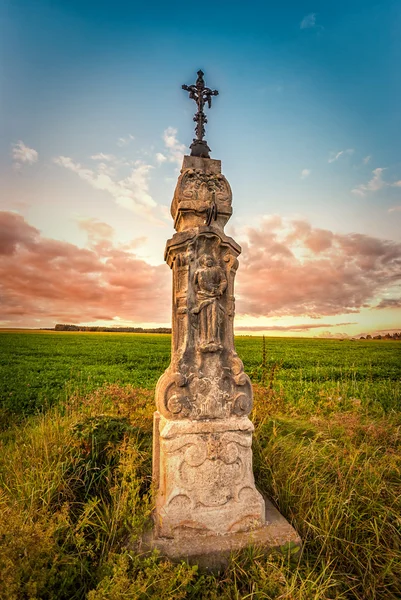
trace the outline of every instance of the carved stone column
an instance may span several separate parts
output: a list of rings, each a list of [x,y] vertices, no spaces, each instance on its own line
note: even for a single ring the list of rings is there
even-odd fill
[[[221,173],[221,161],[193,156],[185,156],[171,207],[176,232],[166,245],[165,258],[173,274],[172,346],[171,364],[157,383],[154,423],[153,476],[156,491],[155,526],[149,547],[157,547],[171,558],[185,557],[201,564],[203,555],[214,555],[214,559],[203,561],[207,566],[216,566],[216,552],[223,554],[252,542],[270,546],[292,539],[299,540],[294,531],[272,506],[267,502],[275,519],[279,518],[289,528],[284,537],[277,534],[277,529],[266,531],[265,501],[255,486],[252,467],[252,439],[253,425],[248,417],[252,407],[252,386],[234,347],[233,323],[235,310],[234,283],[241,247],[224,233],[224,227],[232,213],[232,195],[229,183]]]
[[[252,424],[248,417],[252,407],[252,387],[234,347],[233,327],[234,311],[234,281],[241,249],[235,241],[224,234],[224,227],[231,215],[232,193],[228,182],[221,172],[221,161],[186,156],[174,195],[171,211],[177,233],[167,243],[165,258],[173,273],[172,362],[159,381],[156,390],[154,478],[158,490],[155,515],[156,536],[176,539],[189,531],[199,534],[226,534],[261,527],[265,521],[265,502],[255,487],[252,469]]]

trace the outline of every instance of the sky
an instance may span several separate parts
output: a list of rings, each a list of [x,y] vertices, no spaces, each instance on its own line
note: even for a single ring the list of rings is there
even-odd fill
[[[401,319],[401,4],[394,0],[303,1],[282,2],[217,0],[201,7],[195,2],[160,2],[65,0],[5,0],[0,10],[0,327],[53,327],[55,323],[118,326],[169,327],[171,320],[171,274],[163,259],[165,242],[174,232],[169,209],[183,157],[192,141],[194,104],[180,86],[195,83],[197,69],[203,69],[207,86],[220,90],[208,115],[206,138],[232,188],[234,213],[225,230],[243,246],[236,281],[236,333],[341,337],[400,331]]]

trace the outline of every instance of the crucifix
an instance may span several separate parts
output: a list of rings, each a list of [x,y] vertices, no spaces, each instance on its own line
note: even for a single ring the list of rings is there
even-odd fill
[[[251,382],[235,349],[234,334],[235,299],[234,283],[241,247],[223,231],[232,213],[232,189],[221,171],[221,161],[209,157],[210,150],[204,138],[206,118],[204,109],[219,92],[205,87],[202,71],[198,71],[198,78],[194,85],[182,87],[197,104],[195,138],[191,146],[191,156],[184,156],[171,207],[176,233],[167,241],[165,259],[172,271],[172,340],[170,364],[157,383],[155,394],[153,449],[153,479],[155,492],[154,529],[143,534],[141,552],[156,549],[174,561],[184,560],[210,570],[219,570],[227,566],[231,552],[240,550],[250,544],[270,550],[277,547],[286,555],[297,553],[301,546],[301,540],[293,528],[267,499],[256,489],[252,466],[252,434],[255,428],[248,416],[251,412],[253,399]]]
[[[203,110],[206,103],[210,109],[212,96],[217,96],[219,92],[216,90],[212,90],[204,85],[203,72],[204,71],[200,70],[197,73],[198,77],[195,84],[188,86],[183,84],[181,88],[189,92],[189,98],[194,100],[197,104],[198,110],[193,118],[196,123],[195,132],[197,137],[193,141],[190,147],[191,151],[191,156],[196,156],[206,158],[210,158],[209,154],[210,150],[204,137],[205,133],[205,128],[204,126],[207,122],[207,118]]]

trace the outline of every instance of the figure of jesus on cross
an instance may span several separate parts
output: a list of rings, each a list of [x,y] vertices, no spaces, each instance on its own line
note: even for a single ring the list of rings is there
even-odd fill
[[[189,92],[189,98],[194,100],[197,104],[198,110],[193,119],[196,123],[195,132],[197,137],[193,141],[190,147],[191,149],[191,156],[199,156],[205,158],[210,158],[209,154],[210,150],[206,142],[203,138],[205,134],[205,125],[207,122],[207,118],[204,112],[204,107],[206,103],[210,109],[212,96],[217,96],[219,92],[216,90],[212,90],[204,85],[203,72],[204,71],[200,70],[197,72],[198,76],[196,84],[188,86],[183,84],[181,88]]]

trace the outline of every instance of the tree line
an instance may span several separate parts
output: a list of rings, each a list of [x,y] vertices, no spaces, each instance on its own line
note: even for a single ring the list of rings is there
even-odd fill
[[[171,328],[167,328],[163,327],[155,328],[129,327],[115,327],[93,326],[86,326],[67,324],[56,324],[54,328],[55,331],[75,331],[98,332],[103,332],[142,333],[164,333],[168,334],[171,333]]]
[[[367,335],[366,337],[362,336],[358,339],[367,340],[373,339],[375,340],[386,339],[401,340],[401,332],[396,332],[392,334],[388,333],[384,335],[380,335],[380,334],[375,336]]]

